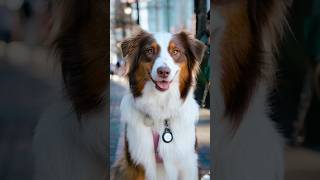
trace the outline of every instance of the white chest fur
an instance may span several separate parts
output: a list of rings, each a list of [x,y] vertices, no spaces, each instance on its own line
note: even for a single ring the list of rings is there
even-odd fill
[[[134,162],[142,164],[145,169],[147,179],[164,179],[175,180],[179,178],[192,180],[197,179],[197,155],[195,151],[195,124],[198,118],[198,106],[192,96],[186,98],[184,102],[179,99],[175,99],[174,96],[169,97],[177,92],[171,92],[165,96],[161,94],[150,96],[149,95],[134,99],[130,94],[124,97],[121,104],[121,121],[127,125],[127,137],[129,145],[129,150]],[[170,118],[170,126],[173,136],[173,141],[169,143],[163,142],[160,137],[158,147],[158,151],[163,160],[163,164],[157,164],[155,158],[153,140],[152,130],[156,131],[161,135],[165,129],[163,120],[166,118]],[[153,126],[147,126],[144,121],[146,117],[144,113],[148,113],[153,122]],[[146,90],[149,85],[146,83]],[[161,103],[166,102],[166,104]]]

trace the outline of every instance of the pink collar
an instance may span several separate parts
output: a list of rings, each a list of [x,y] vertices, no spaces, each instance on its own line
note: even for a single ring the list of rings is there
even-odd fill
[[[160,136],[158,132],[152,130],[153,138],[154,148],[155,158],[157,163],[162,163],[163,161],[159,154],[158,150],[159,138]]]

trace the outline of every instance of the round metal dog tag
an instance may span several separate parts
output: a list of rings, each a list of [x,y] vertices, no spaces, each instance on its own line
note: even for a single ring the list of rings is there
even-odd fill
[[[162,139],[165,143],[169,143],[173,140],[173,136],[170,130],[171,129],[165,128],[164,133],[162,135]]]

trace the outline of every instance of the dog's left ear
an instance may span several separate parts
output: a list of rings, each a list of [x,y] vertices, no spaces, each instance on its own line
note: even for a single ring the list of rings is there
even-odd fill
[[[201,62],[205,52],[207,48],[205,44],[199,40],[194,37],[194,36],[189,33],[183,31],[177,34],[181,39],[183,41],[187,44],[188,44],[188,49],[189,49],[191,54],[194,59],[195,60],[199,63]],[[186,46],[185,48],[187,48]]]

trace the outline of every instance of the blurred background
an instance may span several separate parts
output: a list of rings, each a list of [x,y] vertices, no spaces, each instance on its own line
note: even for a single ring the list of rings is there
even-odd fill
[[[210,82],[209,81],[209,66],[208,62],[209,52],[209,19],[210,15],[209,11],[210,5],[210,0],[196,1],[192,1],[178,0],[174,1],[166,0],[110,0],[110,60],[110,80],[111,78],[110,87],[110,110],[111,114],[110,129],[110,160],[112,165],[115,159],[115,153],[119,138],[120,132],[120,115],[119,108],[121,100],[124,94],[128,93],[128,82],[123,76],[119,76],[123,70],[124,60],[122,59],[121,52],[118,46],[119,42],[129,35],[135,26],[139,26],[145,30],[151,32],[169,32],[174,33],[183,30],[190,32],[208,46],[208,50],[201,64],[201,72],[199,76],[197,84],[196,99],[201,107],[200,114],[200,119],[197,125],[197,135],[199,147],[199,161],[200,167],[203,172],[208,172],[210,168],[210,130],[209,91]]]
[[[48,0],[0,0],[0,180],[31,180],[33,171],[32,142],[33,131],[35,126],[43,111],[57,95],[55,89],[62,89],[58,81],[59,77],[59,67],[46,45],[52,24],[51,15],[51,2]]]
[[[271,102],[271,115],[279,130],[284,135],[286,142],[286,178],[289,180],[315,180],[320,179],[320,85],[320,1],[316,0],[308,0],[304,1],[294,0],[290,10],[288,19],[291,29],[287,31],[283,39],[284,40],[280,47],[278,55],[277,80],[275,88],[270,96]]]

